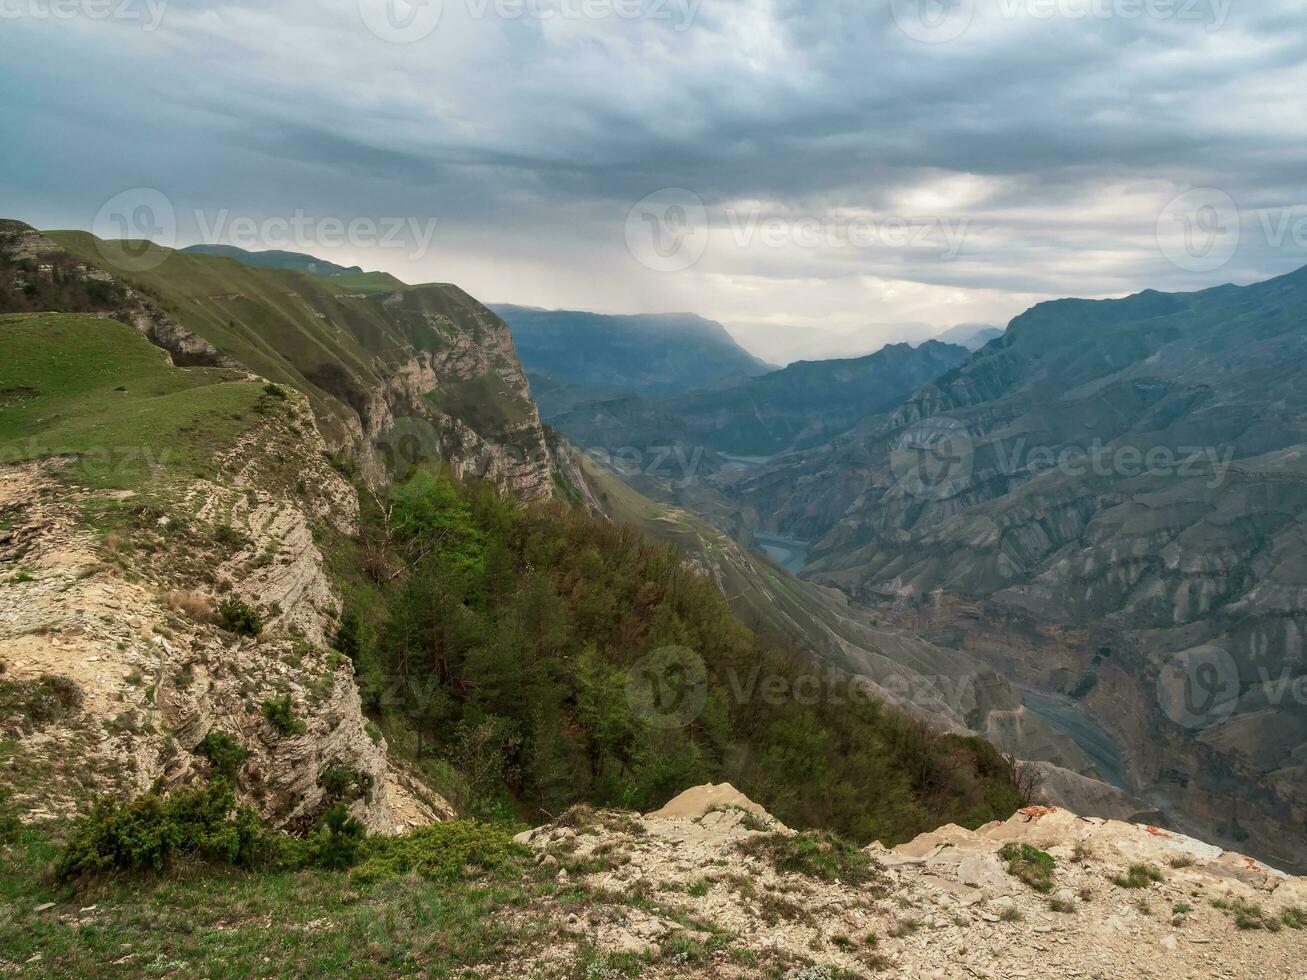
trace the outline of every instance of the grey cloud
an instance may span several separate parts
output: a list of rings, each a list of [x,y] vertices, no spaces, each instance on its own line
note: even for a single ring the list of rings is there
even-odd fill
[[[1221,187],[1245,208],[1278,208],[1304,202],[1307,52],[1297,0],[1236,1],[1223,29],[1147,19],[1000,21],[991,16],[1002,0],[979,0],[981,14],[969,34],[950,44],[920,45],[897,30],[887,3],[702,0],[690,30],[649,22],[550,23],[471,18],[466,0],[447,0],[440,27],[419,45],[391,45],[367,34],[353,0],[292,0],[282,6],[173,0],[161,30],[151,34],[106,24],[8,24],[0,58],[7,94],[0,125],[24,136],[23,153],[0,152],[0,209],[41,224],[88,223],[98,204],[129,185],[157,185],[185,207],[224,207],[258,216],[301,208],[332,215],[436,215],[443,224],[431,262],[395,271],[443,278],[453,265],[472,291],[494,300],[613,309],[697,308],[727,320],[801,319],[820,306],[832,324],[1003,321],[1035,298],[1185,287],[1271,275],[1307,262],[1305,250],[1253,233],[1227,268],[1200,275],[1172,267],[1158,252],[1153,225],[1168,197],[1192,185]],[[622,226],[630,206],[652,190],[673,185],[694,190],[719,226],[726,211],[757,200],[763,214],[822,217],[850,210],[887,214],[931,208],[972,223],[968,241],[954,262],[907,250],[732,250],[717,240],[697,266],[678,275],[650,273],[626,254]],[[949,186],[950,177],[978,182],[973,199]],[[848,306],[837,311],[813,300],[821,289]]]

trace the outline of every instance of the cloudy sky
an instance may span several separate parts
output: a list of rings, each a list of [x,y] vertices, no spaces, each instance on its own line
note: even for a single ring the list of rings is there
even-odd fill
[[[725,322],[764,354],[849,352],[967,322],[1003,323],[1036,301],[1065,295],[1104,296],[1262,279],[1307,264],[1307,11],[1302,0],[433,0],[248,0],[0,0],[0,212],[43,227],[138,228],[173,245],[208,241],[302,250],[416,281],[455,281],[483,300],[620,312],[691,310]]]

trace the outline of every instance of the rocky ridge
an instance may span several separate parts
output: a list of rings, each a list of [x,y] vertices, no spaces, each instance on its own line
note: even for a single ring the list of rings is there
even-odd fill
[[[457,287],[437,284],[353,295],[309,273],[241,266],[233,259],[159,249],[158,268],[137,272],[118,255],[114,245],[81,233],[41,233],[18,221],[0,219],[0,312],[54,311],[102,313],[131,324],[171,355],[178,366],[206,365],[243,368],[305,391],[329,448],[352,456],[364,478],[376,486],[422,457],[444,459],[458,474],[493,480],[524,500],[552,496],[555,481],[542,426],[509,332],[503,321]],[[485,417],[487,403],[505,408]],[[284,344],[268,324],[284,333]]]
[[[1164,978],[1303,976],[1302,955],[1307,949],[1307,880],[1287,876],[1251,859],[1150,826],[1080,816],[1057,808],[1033,807],[974,831],[950,825],[892,849],[874,843],[863,851],[865,865],[845,855],[845,870],[813,874],[830,864],[796,861],[785,839],[831,853],[831,845],[819,835],[797,835],[727,784],[689,789],[660,810],[641,817],[618,813],[574,814],[518,837],[561,880],[613,899],[588,918],[568,922],[568,931],[581,934],[601,950],[653,956],[650,977],[690,976],[824,978],[847,975],[913,978],[1008,978],[1051,976],[1107,980],[1128,975]],[[678,968],[667,952],[688,941],[711,947],[720,950],[692,969]],[[1042,878],[1019,863],[1028,847],[1048,866]]]

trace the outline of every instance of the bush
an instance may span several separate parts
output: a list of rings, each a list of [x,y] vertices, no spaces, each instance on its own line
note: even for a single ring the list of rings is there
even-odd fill
[[[262,618],[256,609],[238,598],[226,598],[219,604],[217,612],[217,624],[223,629],[236,634],[253,637],[261,633],[263,625]]]
[[[83,703],[83,694],[79,686],[69,678],[42,673],[36,680],[23,682],[0,682],[0,716],[16,711],[31,725],[39,727],[65,718],[79,710]]]
[[[356,769],[340,765],[333,765],[322,770],[319,775],[318,785],[323,788],[325,797],[331,801],[338,801],[346,797],[350,799],[370,798],[374,780],[371,775]]]
[[[329,870],[337,870],[349,867],[354,864],[361,846],[366,837],[366,828],[360,821],[350,815],[344,804],[339,804],[326,811],[323,816],[321,828],[308,838],[307,850],[310,863],[316,867]]]
[[[363,651],[362,622],[357,612],[353,610],[347,610],[342,616],[335,637],[335,648],[357,665]]]
[[[56,879],[63,882],[106,871],[161,871],[178,857],[195,857],[212,862],[249,868],[261,851],[262,833],[258,818],[248,807],[234,808],[234,793],[224,780],[207,788],[180,792],[169,796],[153,791],[126,803],[110,799],[97,800],[90,813],[78,820],[55,868]]]
[[[196,748],[195,753],[209,760],[212,775],[234,781],[241,767],[249,756],[251,752],[230,736],[221,732],[209,732]]]
[[[305,730],[305,723],[294,716],[290,694],[285,694],[280,697],[266,700],[262,703],[261,710],[264,717],[284,736],[302,734]]]
[[[1053,870],[1056,862],[1052,856],[1027,844],[1008,843],[1000,850],[1000,857],[1007,862],[1007,871],[1034,890],[1043,894],[1050,892],[1054,888]]]
[[[229,550],[241,550],[249,544],[249,539],[242,533],[228,524],[222,524],[215,529],[214,540],[220,545]]]
[[[371,884],[385,879],[414,873],[426,878],[446,882],[459,880],[471,873],[496,871],[515,862],[524,862],[530,852],[512,841],[510,830],[503,826],[469,821],[449,821],[418,829],[405,836],[369,838],[363,846],[363,860],[352,876],[362,884]]]
[[[826,881],[840,881],[849,885],[862,885],[883,880],[883,869],[866,854],[835,834],[822,831],[812,831],[791,835],[777,833],[765,834],[748,839],[737,846],[743,853],[770,861],[778,871],[796,873]]]

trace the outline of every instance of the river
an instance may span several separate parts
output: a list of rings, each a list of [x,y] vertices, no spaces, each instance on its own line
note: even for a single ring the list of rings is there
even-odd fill
[[[1022,701],[1030,711],[1071,738],[1094,763],[1103,781],[1130,792],[1126,779],[1124,757],[1114,736],[1090,717],[1082,708],[1069,698],[1022,689]]]
[[[811,543],[770,534],[754,533],[754,540],[764,553],[772,560],[794,574],[800,573],[804,568]]]

